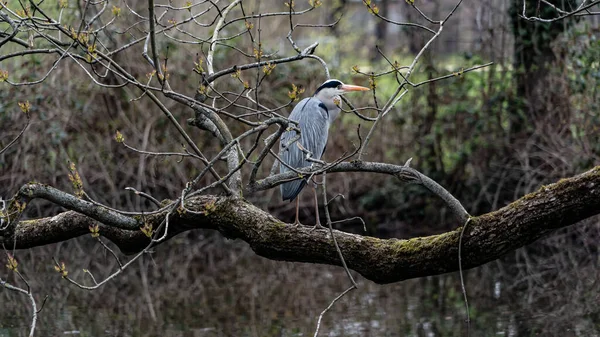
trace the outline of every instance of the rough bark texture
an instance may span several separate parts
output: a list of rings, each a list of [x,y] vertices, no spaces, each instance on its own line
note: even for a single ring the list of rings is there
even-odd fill
[[[463,242],[463,268],[471,268],[493,260],[510,251],[530,243],[558,228],[567,226],[600,213],[600,165],[585,173],[545,186],[496,211],[471,218],[464,233]],[[286,224],[242,199],[225,198],[213,196],[199,196],[187,201],[185,207],[198,213],[175,213],[170,221],[170,236],[189,229],[204,228],[217,230],[228,238],[245,240],[256,253],[269,259],[341,265],[328,230],[310,231],[311,227],[296,227]],[[458,244],[462,226],[442,234],[405,240],[393,239],[382,239],[334,231],[349,268],[358,272],[366,278],[379,283],[390,283],[412,278],[454,271],[458,269]],[[68,211],[54,217],[21,221],[11,230],[3,231],[0,240],[8,247],[27,248],[64,240],[89,233],[88,227],[96,221],[73,211]],[[117,228],[100,224],[100,234],[116,243],[122,251],[130,253],[143,249],[149,241],[140,231]],[[146,221],[157,228],[164,218],[165,214],[146,216]]]

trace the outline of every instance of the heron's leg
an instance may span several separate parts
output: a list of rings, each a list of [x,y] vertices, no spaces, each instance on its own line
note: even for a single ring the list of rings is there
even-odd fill
[[[319,212],[318,207],[318,203],[317,186],[315,185],[313,186],[314,196],[314,200],[316,219],[316,223],[314,227],[310,230],[320,229],[323,228],[323,227],[320,222]]]
[[[296,199],[296,212],[295,221],[293,225],[293,226],[297,227],[297,226],[301,225],[301,224],[299,220],[299,196],[297,196]]]

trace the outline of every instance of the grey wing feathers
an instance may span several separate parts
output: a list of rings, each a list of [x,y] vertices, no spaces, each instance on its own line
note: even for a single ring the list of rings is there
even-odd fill
[[[313,158],[320,159],[326,146],[328,136],[329,122],[327,110],[318,98],[311,97],[303,100],[296,105],[288,119],[298,121],[298,126],[301,131],[300,139],[297,140],[303,147],[310,152]],[[285,131],[280,140],[280,154],[282,161],[291,167],[298,169],[310,166],[311,162],[307,160],[305,154],[300,150],[295,142],[289,144],[296,136],[296,131]],[[295,180],[280,185],[283,200],[294,200],[306,184],[306,180]],[[290,171],[285,165],[280,164],[280,173],[284,173]]]

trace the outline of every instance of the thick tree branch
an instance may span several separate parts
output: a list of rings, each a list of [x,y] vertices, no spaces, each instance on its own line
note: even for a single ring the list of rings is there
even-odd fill
[[[41,198],[52,202],[65,208],[76,211],[93,219],[101,222],[107,225],[130,230],[139,228],[139,222],[136,220],[113,211],[96,205],[90,202],[86,201],[47,185],[36,183],[29,183],[21,188],[11,204],[13,207],[9,207],[9,211],[18,203],[25,206],[32,200],[36,198]]]
[[[464,233],[462,252],[462,268],[472,268],[498,258],[510,251],[531,243],[558,228],[568,226],[600,213],[600,165],[580,175],[545,186],[496,211],[472,218]],[[211,196],[199,196],[186,201],[186,208],[195,211],[182,214],[175,214],[171,220],[172,235],[178,232],[196,228],[216,229],[226,237],[246,241],[256,253],[268,259],[340,265],[340,261],[330,236],[326,230],[311,231],[309,227],[295,227],[286,224],[242,199]],[[405,240],[393,239],[381,239],[336,231],[334,232],[349,267],[369,279],[379,283],[390,283],[412,278],[456,271],[458,267],[458,244],[462,226],[442,234]],[[4,232],[0,241],[22,249],[63,240],[86,233],[93,221],[88,217],[69,211],[54,217],[20,221],[13,232]],[[125,252],[140,251],[149,241],[141,232],[102,226],[99,233],[113,241]],[[166,215],[158,213],[146,217],[146,221],[157,227]]]

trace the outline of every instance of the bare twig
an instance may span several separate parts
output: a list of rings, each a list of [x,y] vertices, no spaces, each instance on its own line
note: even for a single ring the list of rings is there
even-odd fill
[[[148,0],[148,8],[149,18],[148,16],[149,24],[149,30],[148,34],[150,42],[151,49],[151,53],[152,65],[158,75],[158,79],[161,84],[163,83],[163,80],[166,81],[166,78],[163,73],[158,60],[158,55],[156,45],[155,21],[154,8],[154,0]]]
[[[357,284],[352,276],[350,271],[348,268],[336,238],[333,231],[331,218],[330,218],[328,202],[327,198],[326,179],[326,173],[323,173],[322,187],[323,193],[324,207],[326,218],[327,224],[329,229],[329,233],[331,236],[335,246],[337,252],[339,256],[343,267],[348,277],[352,284],[353,288],[358,288]]]
[[[17,136],[7,145],[2,149],[0,151],[0,155],[1,155],[19,140],[22,136],[26,130],[30,123],[30,118],[29,113],[26,114],[27,118],[27,121],[25,125]]]
[[[467,296],[465,284],[463,275],[462,262],[462,241],[466,228],[468,224],[472,217],[469,217],[465,222],[461,231],[459,238],[458,256],[459,272],[461,287],[462,292],[465,303],[466,316],[467,328],[467,336],[469,335],[470,327],[470,314]]]
[[[549,19],[534,16],[529,18],[526,14],[526,2],[527,1],[523,0],[523,6],[522,12],[519,16],[524,19],[530,21],[535,21],[549,23],[566,19],[573,16],[599,15],[600,15],[600,12],[593,12],[587,11],[591,8],[595,6],[600,5],[600,0],[592,1],[586,4],[584,3],[587,1],[582,1],[580,5],[577,9],[568,12],[560,9],[555,6],[547,1],[543,1],[545,4],[550,6],[560,14],[562,14],[555,18]]]
[[[325,313],[332,308],[335,303],[349,292],[357,288],[353,285],[347,289],[331,301],[327,308],[324,309],[318,317],[316,330],[314,334],[314,337],[318,336],[319,331],[321,324],[322,319]]]
[[[139,195],[147,199],[157,206],[160,207],[162,206],[159,201],[150,195],[144,192],[139,191],[132,187],[126,187],[125,190],[129,190],[134,192],[137,195]]]
[[[220,14],[220,18],[217,22],[216,26],[215,26],[211,40],[207,57],[207,64],[209,76],[215,74],[214,67],[214,55],[216,43],[219,33],[225,22],[225,18],[231,9],[238,5],[242,0],[235,0],[226,7]],[[212,86],[212,81],[208,81],[208,85]]]
[[[422,185],[441,198],[448,206],[457,219],[462,223],[468,219],[469,215],[463,206],[455,197],[439,184],[412,167],[396,165],[384,163],[356,161],[350,162],[341,162],[326,168],[315,168],[301,172],[306,175],[317,174],[325,171],[329,173],[338,172],[370,172],[394,175],[402,181],[420,184]],[[250,193],[272,188],[284,182],[295,179],[299,179],[296,172],[288,172],[274,175],[273,175],[258,181],[247,188]]]
[[[40,310],[37,309],[37,305],[34,297],[28,284],[27,285],[27,290],[21,288],[13,285],[7,282],[0,278],[0,287],[27,295],[30,301],[32,309],[32,313],[30,326],[29,337],[33,337],[35,332],[37,321],[37,316]],[[14,270],[19,276],[19,277],[23,279],[21,274]],[[45,299],[44,302],[45,304]]]

